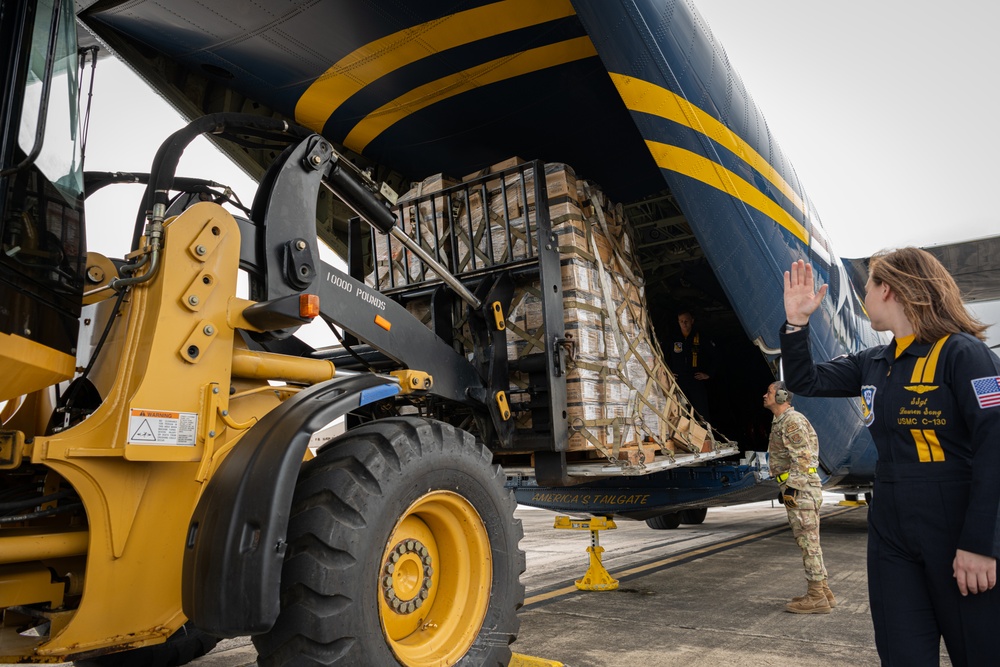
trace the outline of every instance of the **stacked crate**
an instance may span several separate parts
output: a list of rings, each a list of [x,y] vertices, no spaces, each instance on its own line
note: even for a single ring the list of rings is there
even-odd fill
[[[700,451],[711,449],[712,439],[691,409],[665,364],[648,315],[643,281],[633,246],[633,233],[620,205],[613,204],[596,185],[579,178],[565,163],[545,164],[548,213],[560,254],[565,333],[574,343],[574,353],[567,363],[568,451],[634,462],[650,462],[657,454],[670,456],[675,450]],[[514,159],[465,178],[463,182],[497,173],[471,187],[460,187],[418,202],[419,196],[438,191],[449,181],[438,175],[416,185],[399,200],[400,219],[405,231],[459,274],[491,266],[517,263],[537,255],[533,170],[511,171],[521,161]],[[537,282],[518,284],[507,317],[507,347],[510,360],[545,352],[542,304]],[[380,289],[390,288],[388,266],[396,267],[395,286],[407,271],[414,283],[431,274],[400,248],[397,256],[378,255]],[[512,372],[510,397],[518,428],[531,428],[531,413],[527,408],[529,381],[526,375]],[[409,302],[410,310],[427,322],[428,302]],[[454,336],[471,352],[467,331],[459,323]]]

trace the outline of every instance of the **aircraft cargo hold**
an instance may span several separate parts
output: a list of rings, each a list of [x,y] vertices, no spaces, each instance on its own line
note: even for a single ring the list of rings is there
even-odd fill
[[[676,452],[707,452],[730,443],[694,412],[666,365],[650,320],[641,269],[634,253],[634,233],[621,205],[612,202],[597,185],[579,177],[566,163],[544,163],[544,210],[551,226],[550,240],[559,250],[566,361],[568,452],[576,452],[575,458],[603,458],[627,466],[641,466],[659,457],[673,458]],[[397,219],[405,234],[458,276],[504,265],[515,267],[534,258],[536,233],[535,166],[513,157],[460,180],[437,174],[416,183],[398,200]],[[523,361],[547,352],[540,281],[536,276],[516,281],[509,311],[504,314],[510,377],[509,406],[519,430],[531,430],[533,415],[530,403],[532,376]],[[408,309],[432,327],[431,296],[419,288],[433,283],[439,276],[395,238],[375,239],[375,268],[367,282],[386,293],[416,293],[421,295],[405,301]],[[455,344],[471,357],[475,347],[469,328],[460,326],[450,332]]]

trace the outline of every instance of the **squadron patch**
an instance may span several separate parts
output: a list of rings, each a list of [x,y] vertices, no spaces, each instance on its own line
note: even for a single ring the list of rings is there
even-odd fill
[[[874,420],[874,398],[876,391],[876,387],[872,385],[863,385],[861,388],[861,407],[863,420],[866,427],[870,427]]]
[[[674,343],[673,348],[673,352],[676,353],[682,353],[683,351],[683,342],[678,341]]]

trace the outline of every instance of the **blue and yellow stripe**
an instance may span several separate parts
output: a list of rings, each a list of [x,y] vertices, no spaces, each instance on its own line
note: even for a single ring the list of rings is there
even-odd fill
[[[362,153],[370,142],[401,120],[418,111],[444,100],[481,87],[596,55],[593,45],[587,37],[579,37],[512,54],[441,78],[415,88],[371,112],[354,127],[344,140],[344,145],[357,152]]]
[[[376,82],[397,71],[447,51],[527,28],[560,20],[575,15],[569,0],[504,0],[448,15],[407,28],[368,43],[345,55],[316,79],[301,96],[295,106],[295,117],[298,122],[321,133],[329,119],[353,97]],[[597,54],[588,40],[577,38],[509,54],[417,85],[367,114],[353,125],[343,144],[359,153],[376,137],[404,118],[430,105],[474,88]]]
[[[923,387],[927,387],[927,391],[932,391],[937,388],[934,384],[937,367],[941,352],[949,336],[944,336],[933,345],[926,356],[918,358],[911,375],[911,382],[916,383]],[[931,430],[911,429],[910,433],[915,445],[919,462],[937,462],[945,460],[945,455],[935,431]]]
[[[799,195],[753,147],[716,118],[668,89],[640,79],[617,73],[609,73],[627,108],[634,113],[646,114],[687,128],[710,140],[740,160],[740,167],[748,167],[775,187],[793,207],[796,215],[792,214],[759,187],[731,169],[697,151],[647,138],[645,143],[658,166],[704,183],[733,197],[770,218],[808,246],[810,234],[796,216],[802,217],[806,213],[805,205]]]
[[[393,73],[427,62],[429,58],[533,27],[547,26],[576,15],[570,0],[502,0],[420,23],[364,44],[344,56],[313,81],[295,104],[295,120],[321,133],[336,114],[343,145],[361,154],[377,139],[418,112],[465,93],[561,65],[596,57],[599,53],[587,35],[566,38],[520,50],[510,48],[518,42],[511,39],[508,52],[462,69],[442,70],[439,62],[419,76],[399,77],[400,85],[383,86],[381,99],[375,100],[375,83],[392,79]],[[663,86],[624,73],[610,72],[609,76],[629,112],[668,122],[643,132],[646,147],[658,167],[682,175],[729,195],[774,222],[808,247],[811,239],[809,206],[791,184],[746,140],[716,117]],[[453,62],[468,63],[470,58],[455,58]],[[368,101],[360,102],[362,90]]]

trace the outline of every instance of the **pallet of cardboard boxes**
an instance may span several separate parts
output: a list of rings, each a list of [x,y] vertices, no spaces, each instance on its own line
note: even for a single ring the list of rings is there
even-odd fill
[[[574,340],[574,353],[567,363],[569,452],[571,457],[605,458],[637,465],[673,455],[673,451],[710,451],[719,436],[693,412],[668,369],[650,321],[641,270],[636,259],[633,232],[620,204],[611,203],[598,186],[576,176],[572,168],[560,162],[544,164],[548,214],[560,253],[564,323],[567,338]],[[436,175],[416,184],[398,200],[398,222],[408,234],[456,274],[525,261],[536,255],[534,169],[521,166],[524,161],[515,158],[459,180]],[[506,320],[508,356],[511,360],[545,351],[541,298],[537,281],[518,284]],[[376,269],[368,281],[382,289],[433,280],[437,277],[397,242],[382,240],[376,247]],[[511,374],[510,402],[520,428],[530,428],[530,411],[524,409],[529,378],[517,372]],[[408,302],[409,309],[426,321],[429,302]],[[471,350],[471,343],[460,327],[454,334]]]

